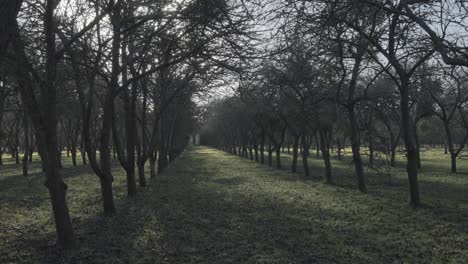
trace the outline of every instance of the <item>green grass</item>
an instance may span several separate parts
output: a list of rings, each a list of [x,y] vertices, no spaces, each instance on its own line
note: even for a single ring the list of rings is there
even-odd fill
[[[68,199],[78,243],[75,249],[62,253],[53,246],[55,237],[47,191],[42,185],[43,179],[37,167],[32,169],[33,175],[27,178],[21,176],[20,166],[10,163],[0,168],[0,263],[247,263],[466,263],[468,255],[468,175],[449,175],[448,162],[439,152],[423,152],[423,171],[420,175],[422,200],[425,204],[422,209],[414,210],[407,205],[407,187],[402,167],[394,170],[391,185],[387,177],[369,170],[369,195],[362,194],[353,189],[352,165],[348,157],[341,161],[333,160],[337,186],[321,184],[321,160],[311,160],[313,178],[305,181],[300,173],[293,174],[283,170],[278,170],[216,150],[204,147],[195,147],[184,154],[134,199],[126,198],[124,173],[119,169],[115,170],[115,195],[118,213],[114,218],[102,217],[98,178],[85,167],[71,168],[67,159],[63,173],[69,186]],[[460,161],[460,171],[468,171],[465,161]],[[285,168],[292,157],[283,154]]]

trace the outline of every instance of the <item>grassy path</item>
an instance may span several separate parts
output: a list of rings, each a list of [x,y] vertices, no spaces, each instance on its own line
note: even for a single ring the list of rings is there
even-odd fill
[[[415,211],[397,202],[376,196],[359,194],[355,191],[326,185],[316,182],[306,182],[294,178],[291,174],[273,169],[212,149],[197,147],[185,155],[172,170],[165,175],[167,181],[161,187],[161,193],[166,192],[168,202],[166,214],[173,225],[170,229],[176,230],[168,241],[174,251],[172,256],[182,262],[188,261],[214,263],[230,262],[265,263],[393,263],[446,263],[451,260],[458,264],[468,260],[468,235],[465,228],[440,219],[429,211],[423,209]]]
[[[0,198],[3,208],[10,214],[0,213],[0,227],[7,231],[0,233],[0,263],[27,262],[88,263],[465,263],[468,259],[468,230],[466,224],[441,217],[429,209],[412,210],[407,206],[388,197],[375,194],[363,195],[351,189],[324,185],[318,181],[305,181],[287,172],[270,168],[239,157],[206,147],[195,147],[185,153],[145,190],[134,199],[125,198],[125,180],[123,174],[116,173],[116,193],[118,216],[108,219],[99,215],[100,207],[97,179],[88,171],[63,171],[71,175],[66,179],[70,187],[69,201],[75,228],[79,241],[76,249],[66,253],[54,251],[50,245],[54,238],[53,227],[50,222],[47,200],[27,205],[21,201],[28,201],[27,189],[18,190],[16,186],[3,187]],[[11,229],[7,221],[12,218],[16,220],[15,229]],[[12,176],[1,181],[13,181]],[[46,193],[41,191],[38,195],[46,197]],[[22,228],[22,234],[14,231]]]

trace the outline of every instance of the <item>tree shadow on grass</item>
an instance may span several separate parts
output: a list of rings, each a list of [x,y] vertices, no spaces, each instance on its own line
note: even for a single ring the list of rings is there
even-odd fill
[[[423,158],[423,169],[420,173],[419,180],[423,208],[432,210],[435,216],[455,224],[459,224],[468,222],[468,180],[464,179],[463,176],[450,174],[448,165],[444,167],[436,164],[431,164],[429,160]],[[399,167],[390,175],[386,175],[382,169],[365,167],[365,172],[368,182],[368,194],[380,200],[388,200],[404,206],[409,206],[408,197],[408,183],[405,170],[403,163],[397,163]],[[303,169],[301,161],[299,156],[297,169],[297,173],[291,173],[292,155],[285,153],[281,153],[282,171],[288,171],[288,174],[278,174],[278,179],[307,182],[311,181],[316,183],[323,181],[324,177],[323,161],[319,158],[313,157],[309,158],[310,177],[305,179],[303,173]],[[344,156],[342,160],[332,159],[332,171],[334,182],[334,186],[358,192],[355,181],[354,166],[351,158]],[[267,164],[256,163],[263,168],[268,168],[273,171],[277,170],[274,166],[269,168]],[[248,159],[237,157],[245,162],[255,162]],[[227,154],[234,157],[235,155]]]
[[[30,174],[26,177],[22,176],[20,168],[13,173],[3,174],[4,176],[0,177],[0,207],[7,206],[11,208],[32,208],[41,206],[45,202],[49,201],[49,195],[44,185],[45,177],[39,164],[35,164],[30,170]],[[64,178],[65,182],[69,181],[70,178],[79,177],[85,174],[90,175],[93,179],[97,179],[90,168],[86,166],[80,166],[78,167],[74,167],[62,169],[60,171]],[[2,173],[6,171],[2,169]]]
[[[169,263],[368,263],[400,261],[419,262],[429,262],[437,253],[432,247],[443,245],[437,241],[429,241],[427,236],[427,226],[417,227],[422,215],[413,215],[411,209],[401,209],[402,217],[393,211],[383,214],[390,219],[372,217],[375,213],[356,208],[355,212],[341,208],[323,207],[323,203],[315,203],[310,200],[304,203],[297,199],[284,200],[288,197],[279,197],[275,190],[260,190],[255,187],[249,188],[249,175],[238,177],[237,173],[218,175],[201,175],[204,171],[197,168],[214,166],[211,164],[198,162],[186,165],[192,168],[192,175],[185,174],[187,178],[176,177],[177,173],[166,175],[168,180],[156,191],[165,202],[156,210],[166,232],[164,243]],[[187,184],[199,177],[216,177],[213,180],[199,184]],[[231,177],[242,186],[223,184]],[[277,180],[275,184],[291,184],[291,180]],[[305,190],[314,191],[314,189],[306,186]],[[411,229],[405,229],[404,225],[410,225]],[[427,225],[439,222],[428,221]],[[459,233],[459,229],[448,232]]]
[[[126,188],[122,173],[115,173],[116,181],[114,185],[115,201],[117,213],[114,217],[103,217],[102,212],[102,204],[97,176],[90,174],[83,175],[75,180],[82,180],[81,186],[76,182],[70,185],[70,189],[68,193],[68,203],[75,233],[77,240],[76,246],[71,250],[63,251],[55,247],[55,231],[52,219],[43,219],[30,225],[23,224],[20,229],[8,228],[11,236],[7,238],[7,245],[0,250],[0,262],[4,263],[15,262],[50,263],[133,263],[137,260],[146,260],[150,263],[158,263],[160,253],[146,256],[148,252],[140,250],[140,244],[150,240],[153,231],[159,236],[161,232],[145,228],[150,223],[154,223],[156,218],[154,212],[151,208],[152,201],[152,187],[141,190],[137,197],[131,198],[126,197]],[[40,205],[41,213],[50,218],[51,212],[49,201],[45,200]],[[153,250],[159,249],[154,245]],[[20,248],[20,252],[14,252]]]

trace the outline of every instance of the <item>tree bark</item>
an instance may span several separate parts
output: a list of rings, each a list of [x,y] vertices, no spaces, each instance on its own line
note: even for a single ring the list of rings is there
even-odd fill
[[[351,137],[350,137],[353,156],[353,161],[355,169],[356,176],[358,189],[363,193],[367,193],[366,181],[364,173],[363,164],[361,155],[360,150],[360,143],[359,128],[356,119],[355,113],[354,108],[349,109],[348,116],[350,121],[351,133]]]
[[[306,134],[302,135],[302,145],[303,151],[301,152],[302,154],[302,158],[304,173],[305,177],[308,178],[310,177],[310,170],[308,164],[308,155],[306,151],[303,150],[309,147],[309,146],[306,141],[306,136],[304,135]]]
[[[149,155],[150,167],[150,178],[156,178],[157,173],[156,168],[156,157],[157,159],[155,152],[154,152]]]
[[[418,171],[416,146],[414,142],[415,138],[412,132],[414,131],[411,126],[412,123],[410,114],[409,95],[409,80],[402,80],[400,95],[401,97],[401,103],[402,127],[402,132],[406,150],[407,158],[407,174],[409,183],[410,199],[410,205],[415,208],[420,205],[419,188],[417,179]]]
[[[41,106],[45,109],[40,109],[40,104],[34,96],[33,79],[32,81],[28,69],[32,68],[25,53],[25,49],[19,33],[19,28],[16,21],[11,21],[13,26],[14,36],[12,40],[16,56],[16,71],[18,78],[18,85],[22,100],[27,109],[36,131],[43,167],[46,173],[46,178],[45,185],[49,192],[51,199],[52,210],[57,233],[57,244],[59,247],[70,248],[74,243],[74,236],[70,217],[66,200],[66,193],[67,187],[57,169],[57,111],[56,107],[57,103],[55,81],[56,71],[54,17],[55,1],[47,1],[45,6],[44,21],[44,26],[46,53],[46,78],[41,84],[41,100],[45,103]]]
[[[261,135],[260,150],[260,158],[261,164],[264,164],[265,162],[264,151],[265,153],[265,132],[263,128],[262,131]]]
[[[320,146],[325,167],[325,183],[329,184],[333,184],[332,173],[331,163],[329,150],[326,137],[326,131],[323,130],[325,129],[319,129],[320,139]]]
[[[71,153],[72,160],[72,164],[75,168],[77,165],[77,158],[76,160],[77,154],[77,149],[75,145],[74,146],[74,142],[73,144],[70,151]]]
[[[292,148],[293,154],[293,158],[291,168],[291,170],[294,174],[297,170],[297,166],[298,152],[299,140],[299,136],[295,135],[294,134]]]
[[[457,157],[456,152],[454,147],[453,142],[452,136],[450,128],[449,123],[444,120],[442,120],[444,124],[444,128],[446,133],[446,139],[447,143],[446,145],[448,150],[450,154],[451,162],[451,171],[452,173],[456,173],[457,171]]]
[[[26,111],[24,111],[23,114],[23,123],[24,143],[24,151],[23,158],[22,162],[23,176],[28,176],[29,158],[29,122]]]
[[[272,157],[273,149],[269,148],[268,149],[268,166],[272,167]]]
[[[279,145],[277,146],[276,147],[276,164],[278,169],[281,169],[282,168],[281,163],[281,146]]]
[[[414,134],[416,150],[417,168],[420,169],[421,169],[421,165],[420,150],[421,144],[420,146],[419,138],[417,130],[417,123],[415,123],[413,127],[414,129]]]
[[[254,154],[256,163],[257,162],[259,162],[259,158],[258,147],[257,143],[255,142],[253,147],[254,149]]]

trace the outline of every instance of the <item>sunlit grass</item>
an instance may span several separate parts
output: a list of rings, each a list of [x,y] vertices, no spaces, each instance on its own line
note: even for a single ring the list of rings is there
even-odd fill
[[[304,245],[301,253],[303,257],[323,254],[324,259],[346,263],[362,262],[385,263],[405,260],[409,263],[421,263],[439,260],[443,263],[451,259],[460,261],[468,257],[464,247],[468,244],[465,224],[468,216],[461,210],[446,210],[441,217],[439,209],[427,207],[414,211],[406,203],[407,192],[405,184],[386,186],[375,178],[370,188],[379,188],[380,190],[371,190],[369,195],[361,194],[350,188],[342,188],[323,184],[317,180],[308,181],[300,180],[300,173],[294,175],[248,161],[244,159],[243,164],[239,164],[239,158],[227,154],[224,158],[230,162],[224,162],[222,166],[211,164],[221,170],[215,175],[226,179],[234,177],[243,184],[237,185],[235,189],[226,185],[205,185],[209,190],[218,191],[224,188],[226,193],[233,193],[241,196],[230,200],[247,199],[249,204],[257,204],[257,206],[271,208],[275,217],[300,219],[300,223],[296,223],[291,227],[289,220],[279,221],[277,230],[286,229],[281,235],[297,244],[307,244],[313,240],[314,231],[332,239],[321,243],[322,247],[329,242],[327,250],[313,250]],[[299,237],[292,237],[287,234],[289,228],[303,228],[309,226],[316,226],[310,233]],[[435,197],[426,197],[429,205],[439,198],[452,195],[448,187],[442,185],[439,191],[448,190],[448,195],[440,194]],[[310,165],[320,167],[314,169],[318,172],[321,167],[320,160],[312,160]],[[216,162],[220,160],[219,152],[212,150],[204,152],[217,157]],[[451,205],[456,204],[466,206],[468,200],[451,201]],[[343,172],[336,169],[342,162],[334,160],[335,173]],[[285,155],[283,164],[287,169],[289,156]],[[466,193],[466,191],[450,190],[459,194]],[[421,187],[424,195],[426,186],[422,183]],[[465,181],[461,188],[467,188]],[[305,260],[299,257],[298,262]],[[327,253],[333,255],[326,258]],[[371,174],[371,178],[378,175]],[[206,188],[200,192],[207,192]],[[441,233],[447,233],[441,237]],[[400,196],[399,200],[394,198]]]

